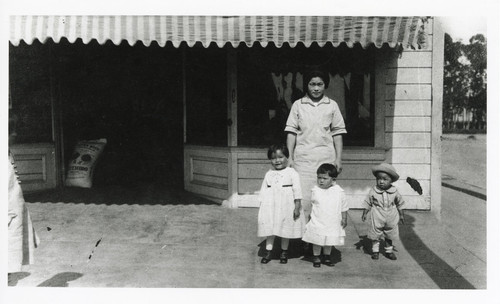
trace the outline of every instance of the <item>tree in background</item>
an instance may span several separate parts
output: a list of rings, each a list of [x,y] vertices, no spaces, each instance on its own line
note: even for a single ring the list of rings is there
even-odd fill
[[[448,34],[445,34],[445,46],[444,55],[445,59],[444,74],[443,113],[443,127],[445,131],[464,129],[482,130],[486,128],[486,38],[481,34],[477,34],[469,39],[470,44],[465,45],[460,41],[454,42]]]
[[[447,34],[445,34],[444,58],[445,62],[444,73],[443,110],[443,129],[446,131],[457,131],[461,129],[470,130],[486,130],[486,38],[481,34],[477,34],[469,39],[469,44],[465,45],[460,41],[455,41]]]
[[[470,83],[469,102],[469,106],[474,112],[472,124],[472,128],[479,129],[483,127],[481,124],[486,122],[486,116],[485,118],[487,101],[486,94],[486,70],[487,66],[486,45],[486,39],[482,34],[478,34],[470,38],[470,45],[464,45],[464,53],[470,63]]]
[[[467,66],[461,63],[460,59],[463,55],[461,42],[453,42],[452,38],[447,34],[445,34],[445,46],[444,55],[445,59],[444,74],[443,106],[443,115],[444,129],[456,129],[456,121],[454,118],[458,110],[462,108],[466,105],[466,99],[468,83],[467,70]]]

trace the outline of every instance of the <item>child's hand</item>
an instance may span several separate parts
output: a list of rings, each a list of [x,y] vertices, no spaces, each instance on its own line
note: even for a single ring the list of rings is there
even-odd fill
[[[345,229],[347,225],[347,219],[343,219],[342,218],[341,223],[342,228],[344,228]]]
[[[295,221],[296,220],[300,217],[300,209],[295,208],[293,213],[293,217]]]
[[[366,213],[363,213],[361,217],[362,221],[365,222],[366,220]]]
[[[337,158],[334,163],[335,168],[336,167],[338,173],[339,175],[342,171],[342,165],[341,160]]]

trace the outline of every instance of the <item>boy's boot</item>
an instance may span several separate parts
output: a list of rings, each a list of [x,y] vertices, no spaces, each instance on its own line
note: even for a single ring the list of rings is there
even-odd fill
[[[394,253],[394,247],[392,244],[392,240],[386,238],[386,247],[384,247],[385,251],[385,254],[388,259],[392,260],[396,260],[397,258]]]
[[[393,251],[394,246],[389,246],[384,248],[385,250],[385,254],[388,259],[392,260],[396,260],[397,258]]]

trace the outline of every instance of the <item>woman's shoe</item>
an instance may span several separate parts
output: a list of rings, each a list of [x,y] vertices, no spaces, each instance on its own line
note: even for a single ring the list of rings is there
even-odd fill
[[[313,261],[313,267],[317,268],[321,266],[321,260],[319,256],[314,256]]]
[[[374,260],[378,260],[379,258],[379,252],[374,252],[373,254],[372,252],[371,258]]]
[[[280,259],[280,263],[283,264],[287,264],[288,258],[288,250],[284,250],[281,252]]]
[[[270,250],[266,250],[266,252],[265,256],[261,259],[261,263],[264,264],[268,264],[266,263],[270,262],[271,258],[271,252]]]

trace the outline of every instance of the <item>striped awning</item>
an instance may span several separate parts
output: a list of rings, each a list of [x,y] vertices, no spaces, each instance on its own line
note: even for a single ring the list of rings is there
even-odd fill
[[[264,47],[273,42],[278,48],[287,42],[292,48],[300,42],[308,47],[315,41],[320,47],[330,42],[335,47],[344,42],[349,48],[358,43],[364,48],[372,44],[379,48],[386,42],[391,48],[400,45],[404,48],[425,48],[425,30],[426,18],[420,17],[351,17],[329,16],[10,16],[10,40],[13,45],[18,45],[21,40],[30,45],[36,38],[43,43],[49,38],[58,43],[63,37],[72,43],[80,37],[85,45],[95,38],[101,45],[110,39],[116,46],[124,40],[133,45],[140,41],[148,47],[154,40],[162,47],[169,41],[177,48],[184,40],[190,47],[199,41],[206,47],[214,41],[220,48],[229,42],[234,48],[242,42],[251,47],[256,41]]]

